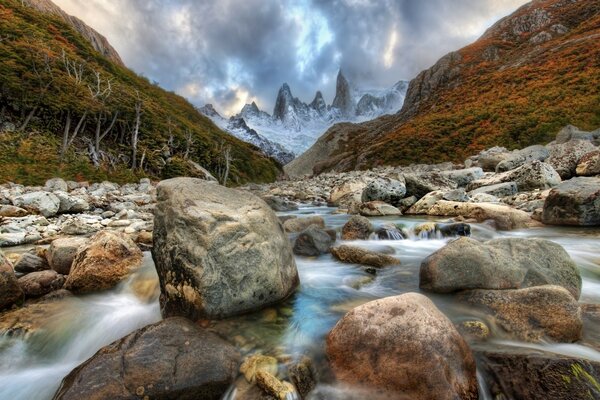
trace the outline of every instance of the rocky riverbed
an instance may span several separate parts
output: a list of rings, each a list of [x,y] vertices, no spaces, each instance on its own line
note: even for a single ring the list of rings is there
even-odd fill
[[[0,275],[0,398],[30,399],[131,398],[321,399],[404,398],[410,399],[543,398],[600,398],[600,156],[595,135],[566,127],[552,144],[511,151],[493,147],[465,161],[464,165],[444,164],[325,174],[315,177],[231,190],[208,182],[184,178],[119,186],[108,182],[92,184],[51,179],[43,188],[6,184],[0,188],[0,244],[3,248]]]

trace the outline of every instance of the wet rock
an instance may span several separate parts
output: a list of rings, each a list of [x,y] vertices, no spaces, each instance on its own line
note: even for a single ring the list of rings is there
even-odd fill
[[[466,321],[463,321],[456,325],[458,332],[466,339],[470,341],[482,341],[487,339],[490,335],[490,329],[484,322],[475,320],[470,320]]]
[[[353,309],[340,320],[327,337],[327,354],[336,377],[344,383],[371,386],[379,392],[388,392],[390,399],[403,395],[411,399],[478,399],[475,362],[468,346],[448,318],[443,315],[427,297],[414,293],[409,293],[400,296],[390,297],[370,302]]]
[[[291,381],[293,383],[302,399],[306,399],[311,391],[316,387],[316,373],[312,361],[309,357],[303,356],[298,360],[288,366],[288,374]]]
[[[266,371],[258,370],[256,376],[256,381],[257,385],[267,393],[280,400],[285,400],[291,395],[295,392],[294,388],[291,384],[287,382],[283,382],[278,379],[272,374]]]
[[[515,195],[518,191],[517,184],[514,182],[506,182],[493,185],[483,186],[468,193],[472,197],[478,194],[486,194],[491,195],[497,197],[502,197]]]
[[[484,351],[477,351],[476,354],[482,374],[494,399],[530,399],[535,400],[558,399],[595,399],[600,398],[600,363],[584,359],[565,356],[540,350],[532,351],[528,349],[493,349]]]
[[[401,211],[395,207],[391,205],[381,201],[369,201],[371,202],[361,203],[358,207],[359,215],[371,217],[376,216],[397,216],[402,215]]]
[[[3,204],[4,205],[0,205],[0,217],[23,217],[29,214],[28,211],[22,208],[11,205],[7,205]]]
[[[600,177],[578,177],[564,182],[555,188],[551,190],[544,203],[543,209],[542,220],[543,224],[558,225],[591,226],[600,226]]]
[[[596,150],[585,154],[580,160],[576,168],[576,175],[581,176],[591,176],[600,175],[600,150]],[[0,215],[1,213],[1,207],[0,209]]]
[[[71,267],[79,248],[88,243],[89,239],[85,238],[60,238],[52,241],[46,253],[47,260],[51,268],[60,274],[67,275],[70,273]]]
[[[352,216],[345,224],[342,229],[342,240],[364,240],[368,239],[370,235],[374,230],[373,226],[369,220],[365,217],[361,216]]]
[[[13,199],[13,205],[23,208],[42,215],[48,217],[56,215],[59,210],[60,204],[59,198],[55,194],[39,191],[37,192],[31,192],[18,196]]]
[[[294,218],[287,220],[282,224],[286,232],[291,233],[295,233],[303,231],[312,225],[314,225],[321,228],[325,228],[325,223],[322,217],[316,216],[310,217],[302,217]]]
[[[420,288],[437,293],[448,293],[468,289],[512,289],[545,285],[559,285],[565,288],[578,300],[581,292],[581,277],[576,265],[562,246],[550,241],[542,239],[507,238],[492,240],[484,243],[468,238],[461,238],[451,242],[425,259],[420,266]]]
[[[436,224],[436,230],[440,232],[443,237],[450,237],[467,236],[471,236],[471,228],[469,224],[464,223],[460,222],[461,223],[454,223],[442,224],[440,223]]]
[[[404,181],[387,178],[377,178],[369,183],[364,189],[362,193],[361,200],[364,203],[375,201],[378,201],[390,204],[395,206],[405,197],[406,191],[406,186]]]
[[[141,266],[142,258],[142,253],[133,241],[126,235],[110,231],[100,231],[85,244],[78,249],[65,284],[65,289],[78,293],[94,292],[111,288]]]
[[[547,161],[559,174],[562,179],[568,179],[575,175],[577,166],[582,157],[586,154],[597,149],[592,143],[586,140],[572,140],[565,143],[559,144],[555,144],[548,146],[550,150],[550,155]]]
[[[572,294],[563,287],[550,285],[520,289],[504,290],[485,290],[481,289],[463,292],[459,295],[459,299],[468,303],[482,308],[493,316],[495,322],[513,337],[525,341],[536,342],[546,339],[558,342],[575,342],[581,338],[583,325],[579,306]]]
[[[427,222],[417,225],[413,228],[413,233],[417,236],[423,238],[434,238],[436,235],[436,224],[433,222]]]
[[[70,190],[66,181],[60,178],[53,178],[48,180],[45,183],[44,189],[49,192],[60,191],[66,192]]]
[[[376,230],[377,237],[381,240],[402,240],[406,238],[405,234],[400,230],[396,227],[392,225],[383,225]]]
[[[247,192],[227,188],[191,178],[177,178],[161,182],[158,186],[158,203],[155,211],[153,256],[161,285],[161,305],[164,316],[182,315],[192,319],[209,318],[222,318],[270,306],[290,296],[299,284],[298,274],[289,240],[275,214],[262,200]]]
[[[399,265],[401,261],[396,258],[388,255],[375,252],[352,246],[343,245],[331,248],[331,252],[336,259],[345,263],[367,265],[379,268],[391,265]]]
[[[443,171],[440,174],[445,177],[454,182],[460,187],[465,187],[471,182],[481,178],[485,175],[481,167],[473,167],[471,168],[455,170]]]
[[[15,264],[13,269],[17,272],[26,274],[46,270],[50,268],[50,267],[46,259],[41,257],[34,251],[32,252],[28,252],[23,254]]]
[[[503,172],[512,170],[534,160],[543,161],[547,159],[550,153],[546,147],[542,145],[533,145],[511,153],[502,161],[496,166],[496,172]]]
[[[317,256],[329,252],[329,249],[333,243],[331,236],[325,231],[313,225],[301,232],[296,239],[294,243],[293,250],[294,254],[305,256]]]
[[[266,203],[275,211],[279,212],[299,210],[297,204],[293,202],[283,198],[275,196],[265,196],[261,198]]]
[[[278,368],[278,362],[276,358],[270,356],[266,356],[261,354],[255,354],[246,358],[243,362],[240,367],[240,371],[244,376],[247,382],[252,383],[256,382],[256,375],[258,371],[265,371],[270,373],[274,375],[277,374]]]
[[[236,377],[240,356],[235,348],[215,335],[200,328],[193,323],[183,318],[170,318],[152,325],[146,326],[103,348],[64,378],[54,398],[55,400],[86,399],[136,399],[145,398],[154,399],[193,400],[198,399],[217,400],[222,397]]]
[[[53,291],[61,289],[63,287],[65,280],[65,276],[60,274],[53,270],[46,270],[44,271],[32,272],[18,279],[19,286],[21,287],[26,297],[31,298],[39,297],[47,294]]]
[[[0,310],[5,308],[22,299],[24,295],[16,277],[11,264],[0,250]]]
[[[471,218],[481,222],[488,220],[493,220],[498,230],[508,230],[524,228],[530,226],[532,221],[529,215],[525,212],[512,208],[508,206],[491,203],[468,203],[452,202],[441,200],[436,203],[428,212],[429,215],[442,216],[446,216]]]
[[[458,186],[456,182],[436,172],[420,174],[413,175],[409,174],[405,175],[407,191],[407,195],[411,196],[413,195],[420,198],[433,191],[449,191],[457,188]]]

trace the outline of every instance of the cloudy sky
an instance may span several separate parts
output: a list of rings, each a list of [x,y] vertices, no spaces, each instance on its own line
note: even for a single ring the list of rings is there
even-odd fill
[[[316,90],[322,90],[328,104],[333,100],[336,72],[341,67],[350,81],[364,88],[386,88],[401,79],[411,79],[420,71],[432,65],[438,58],[475,40],[492,23],[524,4],[526,0],[112,0],[53,0],[66,11],[80,18],[107,37],[128,66],[164,87],[182,94],[198,106],[210,102],[225,115],[238,112],[245,103],[253,101],[268,112],[272,111],[277,91],[283,82],[287,82],[296,96],[307,102],[311,101]]]

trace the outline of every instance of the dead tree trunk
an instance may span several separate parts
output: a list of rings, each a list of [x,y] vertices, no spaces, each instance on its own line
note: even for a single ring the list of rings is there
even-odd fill
[[[67,117],[65,127],[63,134],[63,138],[60,157],[61,161],[63,159],[68,149],[71,145],[77,136],[81,129],[84,123],[88,113],[88,111],[84,112],[76,126],[72,134],[71,134],[70,130],[71,122],[71,115],[70,111],[67,111]]]
[[[139,137],[139,132],[141,120],[142,106],[142,102],[139,95],[139,92],[137,92],[137,101],[135,105],[135,123],[132,132],[131,144],[132,148],[132,170],[137,170],[137,153]]]
[[[184,154],[184,158],[186,161],[189,157],[189,154],[192,146],[194,142],[191,130],[189,129],[190,128],[186,129],[186,137],[185,135],[186,141],[186,149]]]

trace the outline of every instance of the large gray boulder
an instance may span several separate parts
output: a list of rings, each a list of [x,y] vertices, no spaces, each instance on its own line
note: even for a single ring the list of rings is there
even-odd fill
[[[59,191],[67,192],[69,190],[67,182],[61,178],[54,178],[47,180],[44,187],[45,190],[50,192]]]
[[[592,143],[586,140],[572,140],[565,143],[549,145],[550,155],[546,161],[548,163],[558,172],[562,179],[569,179],[575,175],[577,166],[582,157],[586,154],[597,149]]]
[[[404,181],[387,178],[377,178],[370,182],[363,190],[361,198],[362,202],[381,201],[395,206],[399,204],[406,194],[406,186]]]
[[[309,227],[299,234],[294,243],[293,250],[294,254],[305,256],[316,256],[327,253],[334,241],[328,232],[314,225]]]
[[[480,179],[485,176],[482,168],[478,167],[474,167],[470,168],[444,171],[440,172],[441,175],[456,183],[460,187],[465,187],[471,182],[478,179]]]
[[[543,161],[549,157],[549,151],[544,145],[534,145],[523,149],[513,152],[496,166],[496,172],[503,172],[511,170],[534,160]]]
[[[353,309],[342,318],[328,335],[326,351],[333,371],[338,379],[351,385],[368,385],[378,394],[386,393],[390,399],[403,398],[420,400],[431,399],[449,400],[478,398],[475,361],[469,347],[448,318],[442,314],[427,297],[416,293],[409,293],[373,301]]]
[[[543,224],[558,225],[591,226],[600,226],[600,177],[578,177],[564,182],[555,188],[551,190],[544,203],[542,218]]]
[[[408,196],[414,196],[420,198],[433,191],[450,191],[457,188],[458,186],[456,182],[438,172],[429,172],[431,173],[415,174],[405,174],[407,193]]]
[[[509,182],[516,182],[519,191],[529,191],[539,189],[543,190],[551,188],[557,185],[561,182],[560,176],[550,164],[536,160],[509,171],[497,174],[471,182],[466,189],[472,191],[481,187],[499,184]]]
[[[439,293],[447,293],[470,289],[513,289],[551,284],[565,287],[577,300],[581,292],[581,277],[576,265],[562,246],[550,241],[541,239],[507,238],[497,239],[482,243],[473,239],[463,237],[451,242],[429,256],[422,262],[420,270],[420,288]]]
[[[69,373],[63,380],[60,387],[55,395],[53,400],[108,399],[135,400],[139,399],[194,400],[198,399],[215,400],[221,399],[237,375],[240,355],[234,347],[214,334],[206,331],[187,319],[181,318],[170,318],[142,328],[104,347],[89,359]]]
[[[298,274],[290,243],[277,216],[266,203],[250,193],[227,188],[192,178],[176,178],[161,182],[157,188],[158,201],[155,212],[152,253],[160,280],[161,294],[160,300],[163,316],[185,316],[194,320],[204,318],[223,318],[259,309],[278,302],[290,296],[299,284]]]
[[[493,196],[500,198],[501,197],[512,196],[518,192],[518,188],[516,182],[506,182],[487,186],[483,186],[477,189],[473,190],[469,192],[469,196],[474,197],[479,194],[485,194]]]
[[[555,144],[562,144],[574,140],[585,140],[593,142],[597,141],[600,137],[600,129],[590,132],[583,131],[577,127],[572,125],[568,125],[563,128],[559,132],[556,137]]]
[[[46,217],[50,217],[56,215],[60,207],[60,199],[52,193],[41,191],[27,193],[13,198],[13,205],[38,213]]]

